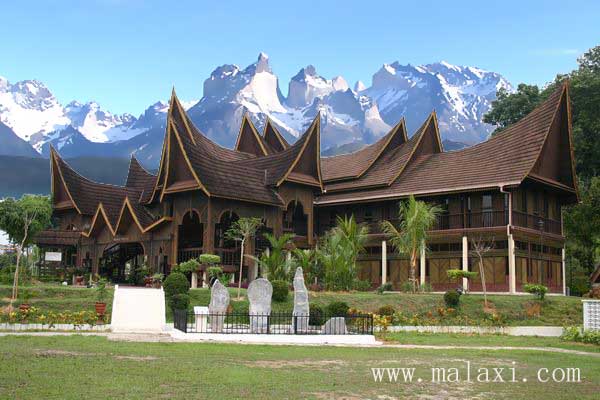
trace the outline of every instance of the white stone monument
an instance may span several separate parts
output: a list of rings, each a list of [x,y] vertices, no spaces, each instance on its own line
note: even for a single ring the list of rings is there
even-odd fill
[[[294,292],[294,304],[293,313],[295,326],[294,327],[294,333],[305,333],[308,331],[310,314],[308,292],[305,284],[302,267],[298,267],[296,270],[293,282]]]
[[[230,300],[229,292],[227,288],[217,280],[213,284],[211,291],[211,298],[209,306],[210,319],[210,328],[212,333],[221,333],[223,329],[225,317]]]
[[[250,324],[250,329],[252,333],[268,333],[269,327],[269,317],[271,313],[271,302],[273,289],[271,283],[266,279],[260,278],[251,282],[248,288],[247,293],[250,304],[249,310]]]

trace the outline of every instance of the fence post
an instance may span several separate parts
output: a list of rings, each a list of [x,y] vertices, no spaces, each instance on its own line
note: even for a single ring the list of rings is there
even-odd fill
[[[293,318],[293,326],[294,334],[297,334],[297,316],[294,315]]]

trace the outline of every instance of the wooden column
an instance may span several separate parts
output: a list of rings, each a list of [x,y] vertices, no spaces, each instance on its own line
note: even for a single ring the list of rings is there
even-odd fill
[[[426,258],[425,243],[422,243],[420,251],[420,284],[423,285],[426,283]]]
[[[563,295],[567,296],[566,283],[566,271],[565,267],[566,265],[565,258],[566,260],[565,253],[565,249],[564,246],[561,250],[561,260],[562,274],[563,294]]]
[[[382,256],[381,260],[382,280],[382,285],[386,283],[387,281],[387,245],[385,240],[381,242],[381,246]]]
[[[462,239],[462,270],[466,272],[467,270],[468,272],[468,247],[469,245],[467,236],[463,236]],[[468,279],[466,278],[462,278],[462,285],[464,290],[468,292]]]
[[[212,201],[209,196],[207,203],[206,212],[206,220],[204,232],[203,245],[203,253],[214,253],[214,233],[213,212]]]
[[[516,267],[515,248],[514,239],[512,234],[508,234],[508,255],[509,277],[509,293],[514,294],[517,292],[516,287]]]

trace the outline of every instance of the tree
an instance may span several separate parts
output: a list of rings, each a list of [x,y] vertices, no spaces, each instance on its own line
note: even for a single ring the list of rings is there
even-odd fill
[[[447,275],[450,280],[458,283],[461,284],[463,279],[467,279],[469,281],[477,276],[477,272],[465,271],[461,269],[449,269],[446,271]],[[465,294],[467,291],[467,289],[465,289]]]
[[[529,85],[522,83],[518,85],[516,93],[510,93],[504,88],[500,88],[496,94],[496,100],[492,101],[492,108],[483,118],[483,122],[498,126],[494,133],[495,134],[503,130],[507,127],[517,122],[532,111],[540,103],[540,89],[535,85]]]
[[[11,242],[16,245],[17,254],[12,293],[10,304],[11,307],[18,294],[20,261],[24,250],[32,241],[33,237],[38,233],[49,226],[51,222],[52,209],[50,201],[48,196],[24,195],[18,200],[11,198],[6,199],[0,203],[0,229],[6,232]]]
[[[481,279],[482,289],[484,296],[484,309],[488,309],[487,294],[485,276],[485,272],[483,264],[483,256],[494,248],[494,242],[493,237],[489,242],[481,237],[477,239],[471,239],[471,254],[478,258],[479,272]]]
[[[241,246],[240,253],[240,266],[238,288],[237,298],[240,299],[241,293],[241,286],[243,269],[244,253],[244,249],[246,241],[255,235],[258,228],[262,225],[262,221],[260,218],[252,217],[244,217],[235,221],[226,233],[226,237],[232,240],[240,241]]]
[[[308,282],[311,283],[315,283],[315,284],[323,279],[323,272],[321,266],[321,264],[317,262],[316,257],[316,251],[312,249],[294,249],[292,253],[294,265],[294,268],[301,267]]]
[[[267,277],[272,281],[277,280],[281,280],[289,282],[291,279],[291,266],[286,257],[286,249],[294,237],[294,234],[288,233],[282,235],[278,237],[267,232],[264,236],[269,243],[269,248],[262,253],[259,258],[254,258],[259,264],[262,276]]]
[[[325,285],[328,290],[350,290],[354,288],[357,275],[356,261],[360,253],[364,252],[364,246],[366,242],[368,233],[368,228],[364,225],[358,224],[353,216],[345,217],[338,217],[336,226],[326,234],[316,252],[318,261],[321,263],[324,273],[324,277]]]
[[[441,212],[441,208],[435,205],[431,205],[425,202],[416,200],[413,195],[407,200],[399,203],[399,216],[401,221],[398,230],[390,221],[383,221],[382,225],[382,229],[384,233],[389,239],[393,247],[400,253],[407,254],[410,259],[410,282],[412,287],[412,291],[416,292],[417,285],[416,276],[416,265],[421,246],[425,246],[428,231],[433,225],[436,219],[437,215]]]

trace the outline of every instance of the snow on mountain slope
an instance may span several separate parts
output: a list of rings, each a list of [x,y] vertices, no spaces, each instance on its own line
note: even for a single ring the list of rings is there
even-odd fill
[[[0,120],[14,131],[23,140],[29,141],[38,134],[48,132],[64,126],[70,122],[64,114],[63,108],[52,94],[41,82],[34,80],[29,80],[18,82],[12,85],[5,78],[0,78]]]
[[[320,111],[322,118],[322,148],[349,142],[371,140],[384,134],[390,127],[380,118],[376,105],[368,99],[358,95],[349,89],[346,81],[341,76],[329,80],[319,76],[313,66],[304,67],[290,82],[288,98],[284,98],[281,93],[277,77],[272,73],[267,54],[261,53],[256,62],[242,70],[237,65],[224,65],[216,68],[204,84],[204,95],[200,102],[190,109],[190,116],[200,129],[210,137],[225,146],[232,146],[235,142],[241,119],[246,111],[260,128],[265,122],[267,117],[289,137],[299,137]]]
[[[473,67],[457,66],[444,61],[420,66],[402,65],[398,62],[383,65],[373,76],[370,88],[358,80],[351,90],[345,79],[339,76],[330,79],[320,76],[312,64],[302,69],[289,81],[287,98],[281,92],[277,76],[271,69],[268,56],[261,52],[256,61],[243,69],[230,63],[217,67],[204,82],[202,98],[183,103],[195,125],[211,139],[224,146],[233,147],[243,115],[247,112],[260,130],[268,117],[288,140],[293,141],[306,130],[317,114],[321,114],[322,149],[358,148],[374,141],[389,131],[401,118],[405,116],[409,134],[413,133],[432,111],[436,110],[443,140],[458,145],[477,143],[487,138],[493,127],[482,122],[483,115],[489,111],[497,90],[502,87],[512,89],[509,82],[499,74]],[[12,84],[0,76],[0,120],[42,154],[46,154],[50,143],[71,156],[96,154],[126,156],[133,153],[153,168],[158,165],[169,103],[161,100],[151,105],[137,118],[129,114],[116,115],[104,110],[95,102],[82,103],[74,101],[63,107],[43,84],[37,81],[23,81]]]
[[[372,86],[358,92],[372,97],[377,104],[384,120],[390,125],[405,115],[409,131],[416,129],[433,109],[437,111],[441,134],[446,139],[469,144],[478,143],[488,137],[494,127],[482,123],[483,115],[488,112],[498,89],[502,87],[512,90],[510,83],[499,74],[472,67],[456,66],[443,61],[442,62],[419,66],[402,65],[397,62],[385,64],[373,76]]]

